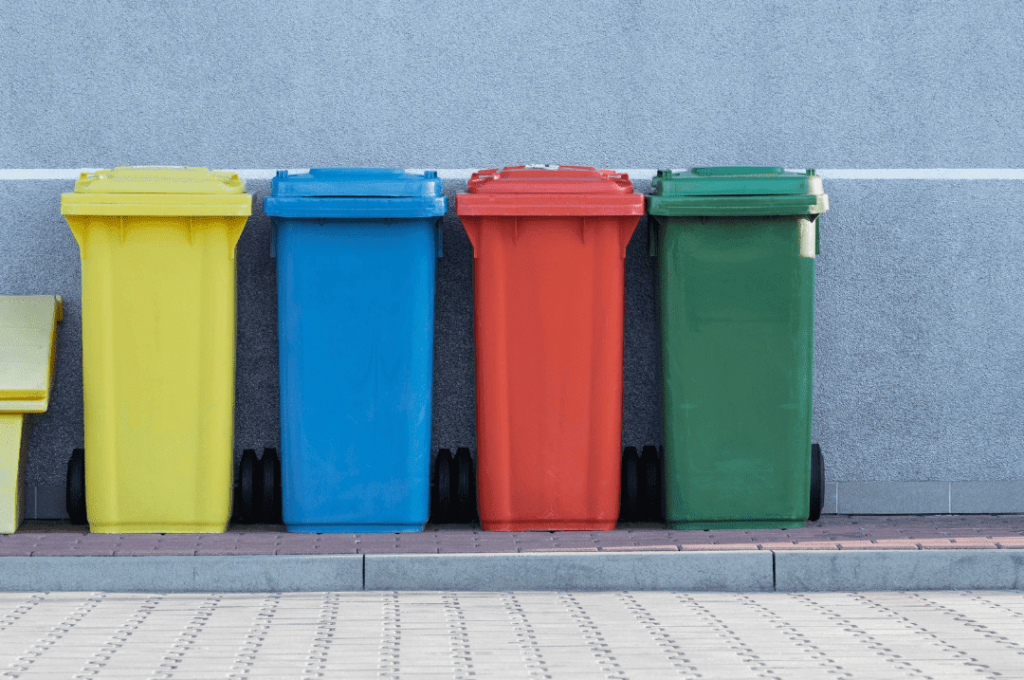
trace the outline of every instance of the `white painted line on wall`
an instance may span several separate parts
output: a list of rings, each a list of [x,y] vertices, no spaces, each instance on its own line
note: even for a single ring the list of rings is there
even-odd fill
[[[863,180],[1001,180],[1024,181],[1024,169],[984,169],[980,168],[952,169],[933,168],[929,169],[820,169],[815,172],[824,179]],[[0,169],[0,181],[35,180],[77,180],[82,173],[95,172],[102,168],[82,168],[78,169]],[[242,169],[229,171],[238,173],[244,180],[266,180],[275,177],[277,169]],[[467,181],[476,169],[436,169],[441,180]],[[626,172],[633,180],[649,180],[655,176],[656,169],[623,169],[616,172]],[[293,173],[304,173],[309,169],[289,169]],[[425,169],[409,169],[410,172],[421,172]]]
[[[416,173],[421,173],[427,170],[436,170],[440,179],[445,180],[455,180],[468,181],[471,177],[473,173],[477,171],[476,169],[444,169],[423,168],[419,169],[406,169],[407,172]]]
[[[85,168],[81,169],[0,169],[0,180],[77,180],[82,172],[94,172],[99,169],[93,168]]]
[[[241,170],[231,170],[236,173],[243,179],[248,180],[268,180],[273,178],[279,170],[263,169],[243,169]],[[309,172],[308,168],[302,169],[287,169],[290,174],[301,174]]]
[[[816,171],[819,176],[828,179],[910,180],[1024,180],[1024,169],[820,169]]]

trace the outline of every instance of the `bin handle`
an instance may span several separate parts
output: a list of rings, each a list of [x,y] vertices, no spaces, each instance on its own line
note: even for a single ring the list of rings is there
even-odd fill
[[[814,259],[817,254],[820,254],[820,234],[818,226],[818,219],[821,215],[812,215],[805,219],[803,218],[799,220],[799,253],[801,257]]]
[[[658,234],[656,221],[652,215],[647,215],[648,226],[649,248],[649,256],[654,257],[658,256],[658,242],[657,240]]]
[[[619,228],[620,240],[620,254],[623,260],[626,258],[628,245],[640,221],[640,217],[637,217],[635,221],[620,218]]]
[[[478,257],[477,248],[479,237],[479,222],[480,218],[476,217],[464,216],[461,221],[464,229],[470,241],[473,248],[473,256],[475,260]]]

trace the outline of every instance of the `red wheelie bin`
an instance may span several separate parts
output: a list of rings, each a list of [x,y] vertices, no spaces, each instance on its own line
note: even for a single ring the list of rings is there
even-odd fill
[[[457,196],[457,210],[474,248],[474,278],[477,406],[477,488],[480,520],[484,530],[613,530],[619,513],[622,399],[624,262],[626,248],[645,206],[626,174],[575,166],[525,166],[475,172],[466,193]]]

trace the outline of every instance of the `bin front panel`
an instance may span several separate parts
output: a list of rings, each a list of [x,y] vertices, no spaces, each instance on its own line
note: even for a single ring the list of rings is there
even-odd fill
[[[418,530],[427,521],[430,459],[436,218],[380,220],[323,220],[278,218],[277,223],[278,301],[280,356],[283,518],[289,529],[304,531],[383,531]]]
[[[478,452],[477,459],[479,512],[484,530],[613,529],[618,516],[620,479],[623,337],[623,242],[638,222],[638,217],[462,217],[467,230],[472,235],[476,256],[474,262]]]
[[[179,532],[224,531],[231,511],[235,345],[235,246],[247,217],[66,216],[79,244],[82,258],[82,314],[87,508],[93,532]]]
[[[664,405],[666,517],[674,525],[707,527],[729,522],[776,522],[802,524],[808,517],[810,474],[814,283],[815,259],[800,254],[800,232],[804,217],[681,218],[661,217],[660,274]]]

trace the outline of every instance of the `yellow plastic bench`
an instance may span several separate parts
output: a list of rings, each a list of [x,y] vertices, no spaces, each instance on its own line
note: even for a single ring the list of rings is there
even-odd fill
[[[56,323],[62,320],[62,301],[60,296],[0,296],[0,534],[14,533],[20,524],[23,516],[23,477],[25,469],[26,414],[46,412],[49,402],[56,348]]]

